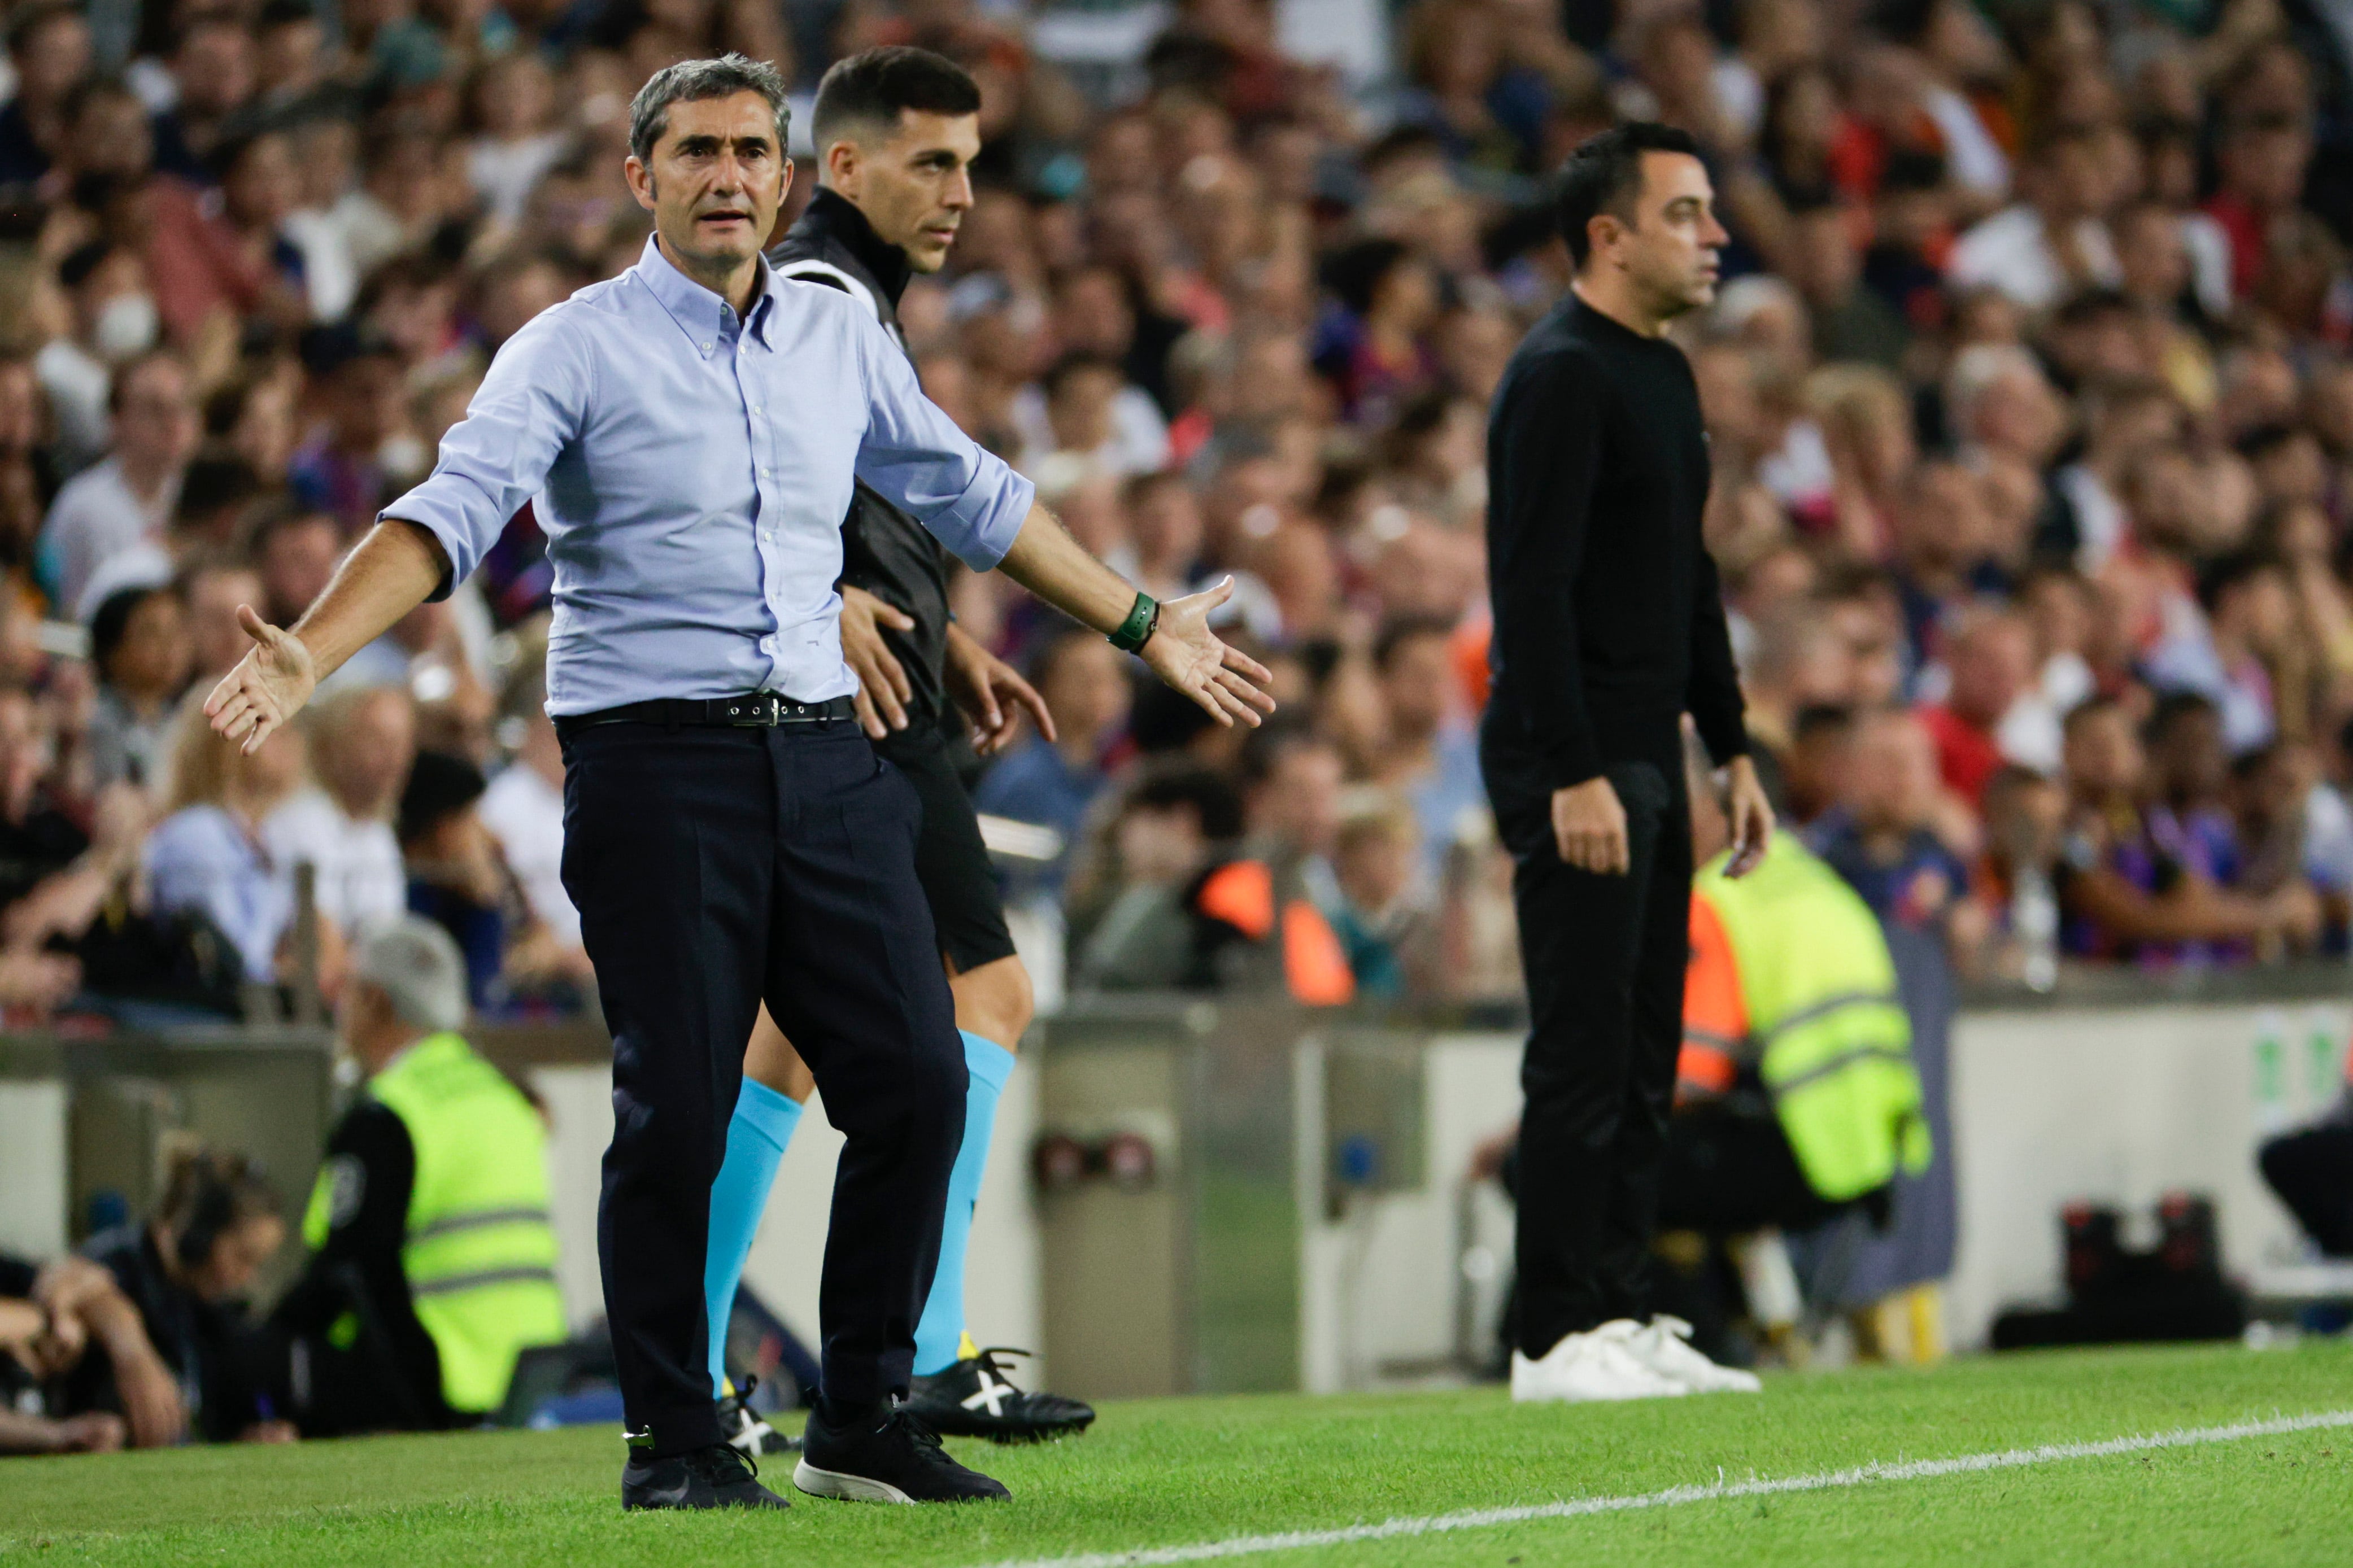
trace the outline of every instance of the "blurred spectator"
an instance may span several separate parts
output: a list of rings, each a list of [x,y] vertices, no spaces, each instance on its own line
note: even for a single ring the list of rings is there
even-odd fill
[[[79,1258],[62,1258],[44,1268],[0,1253],[0,1455],[112,1451],[122,1447],[129,1435],[121,1416],[99,1410],[69,1416],[49,1416],[43,1387],[74,1373],[87,1354],[104,1355],[111,1321],[135,1327],[136,1317],[106,1271]]]
[[[287,1237],[279,1195],[256,1166],[243,1157],[185,1146],[172,1156],[160,1199],[149,1218],[93,1236],[79,1253],[105,1269],[136,1312],[146,1349],[126,1355],[88,1360],[67,1381],[67,1407],[74,1411],[110,1410],[124,1415],[135,1447],[167,1445],[190,1437],[208,1441],[290,1439],[292,1429],[270,1417],[249,1363],[246,1298]]]
[[[1947,634],[1947,695],[1942,701],[1923,705],[1919,715],[1936,745],[1942,783],[1975,810],[1981,805],[1985,784],[2003,760],[1998,732],[2006,716],[2027,690],[2033,675],[2031,639],[2027,626],[2012,614],[1979,608],[1960,617]]]
[[[306,710],[311,772],[318,784],[279,805],[261,823],[261,836],[273,863],[288,877],[305,862],[314,868],[314,895],[319,911],[349,939],[367,925],[398,915],[406,909],[406,876],[391,823],[415,754],[415,716],[406,689],[378,687],[338,691]]]
[[[487,786],[480,770],[468,761],[438,751],[417,752],[399,799],[397,824],[399,845],[406,868],[408,910],[435,921],[451,935],[465,957],[470,1001],[477,1008],[490,1005],[501,970],[507,938],[507,873],[478,807]]]
[[[1417,823],[1420,883],[1432,886],[1449,848],[1467,832],[1462,818],[1483,811],[1485,800],[1475,733],[1462,710],[1450,646],[1452,624],[1434,617],[1398,619],[1384,628],[1375,647],[1374,663],[1387,720],[1379,778],[1409,802]]]
[[[100,685],[87,736],[92,784],[100,788],[121,781],[147,789],[161,782],[175,701],[190,678],[192,649],[184,605],[169,588],[126,588],[110,595],[97,609],[90,622],[90,661]]]
[[[2145,752],[2126,709],[2110,699],[2094,698],[2067,716],[2065,765],[2069,813],[2055,881],[2066,921],[2063,930],[2067,951],[2093,957],[2123,958],[2152,965],[2211,961],[2249,949],[2271,957],[2313,942],[2322,912],[2312,889],[2299,882],[2257,899],[2226,889],[2177,854],[2198,855],[2213,865],[2229,845],[2201,844],[2185,833],[2177,809],[2167,844],[2158,842],[2146,803],[2153,790]],[[2205,718],[2196,719],[2189,706],[2177,706],[2166,727],[2184,805],[2194,804],[2200,773],[2212,769],[2193,753],[2209,739],[2221,752],[2211,706],[2192,701]]]
[[[583,944],[580,918],[562,879],[564,761],[554,722],[544,711],[543,655],[519,667],[511,679],[507,707],[523,734],[512,761],[488,784],[479,813],[518,884],[538,940],[527,935],[508,955],[509,975],[524,984],[566,981],[580,986],[594,983]]]
[[[2271,741],[2277,724],[2270,662],[2278,660],[2296,631],[2296,608],[2285,571],[2277,558],[2251,548],[2215,560],[2198,576],[2199,617],[2182,617],[2184,624],[2151,651],[2145,664],[2147,676],[2156,689],[2195,693],[2221,712],[2224,740],[2232,754],[2251,751]]]
[[[82,620],[98,606],[82,603],[88,585],[104,560],[137,546],[159,546],[177,504],[182,476],[196,444],[200,428],[187,372],[174,356],[154,353],[127,363],[116,374],[110,401],[114,441],[109,457],[65,484],[49,511],[41,540],[42,576],[53,605],[65,616]]]
[[[60,461],[75,471],[97,460],[111,444],[110,394],[115,367],[148,352],[159,333],[155,302],[148,290],[145,263],[139,251],[100,238],[85,243],[58,264],[58,281],[68,294],[73,317],[73,333],[52,338],[40,351],[34,363],[57,423]]]
[[[975,810],[1052,827],[1062,836],[1064,852],[1018,890],[1058,895],[1089,809],[1104,786],[1108,747],[1125,724],[1132,700],[1127,664],[1099,635],[1082,629],[1062,633],[1040,651],[1033,667],[1037,687],[1055,721],[1057,739],[1032,734],[991,767],[973,794]]]
[[[171,758],[160,806],[164,816],[143,846],[143,868],[158,914],[198,911],[235,947],[248,982],[270,983],[290,970],[291,958],[287,939],[295,907],[291,882],[271,857],[261,825],[301,786],[307,763],[300,730],[280,730],[250,754],[215,737],[201,710],[203,691],[183,702],[173,738]]]
[[[66,0],[40,0],[18,8],[8,20],[7,45],[16,91],[0,110],[0,185],[34,184],[47,173],[67,133],[69,95],[87,75],[92,63],[91,37],[80,6]]]

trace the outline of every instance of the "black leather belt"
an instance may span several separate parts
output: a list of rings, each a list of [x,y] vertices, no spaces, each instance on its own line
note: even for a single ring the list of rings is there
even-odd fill
[[[670,728],[689,726],[760,728],[853,720],[853,699],[844,696],[813,703],[798,702],[768,691],[707,700],[652,700],[580,715],[559,718],[556,722],[559,732],[566,735],[586,728],[617,723],[650,723]]]

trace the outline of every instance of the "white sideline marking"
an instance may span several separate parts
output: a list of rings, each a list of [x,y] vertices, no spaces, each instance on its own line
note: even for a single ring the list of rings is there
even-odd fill
[[[2314,1430],[2353,1427],[2353,1409],[2082,1443],[2058,1444],[1936,1459],[1868,1464],[1856,1468],[1784,1478],[1672,1488],[1647,1494],[1590,1498],[1386,1521],[1376,1524],[1238,1537],[1193,1544],[1005,1562],[991,1568],[1141,1568],[1488,1528],[1508,1524],[1671,1507],[1697,1502],[1852,1488],[1877,1482],[1922,1479],[2172,1448],[2203,1446]]]

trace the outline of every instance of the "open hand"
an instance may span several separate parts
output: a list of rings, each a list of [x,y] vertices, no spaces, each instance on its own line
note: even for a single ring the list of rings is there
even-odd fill
[[[1053,721],[1043,698],[1021,675],[953,623],[946,633],[945,679],[949,696],[975,726],[974,749],[984,759],[1007,751],[1018,733],[1021,715],[1026,710],[1048,742],[1058,738]]]
[[[271,734],[288,723],[311,697],[317,684],[314,658],[301,639],[265,622],[249,605],[239,605],[238,622],[256,645],[210,693],[203,709],[214,730],[250,756]]]
[[[905,704],[913,700],[912,683],[881,633],[883,626],[904,633],[915,630],[914,617],[861,588],[845,584],[840,589],[839,637],[844,658],[860,681],[853,698],[854,712],[870,739],[880,740],[909,725]]]
[[[1162,603],[1156,626],[1140,652],[1143,660],[1164,683],[1191,698],[1223,726],[1230,727],[1237,719],[1255,728],[1264,714],[1275,711],[1276,702],[1255,683],[1271,682],[1270,671],[1221,640],[1208,626],[1208,615],[1230,598],[1235,586],[1229,575],[1205,592]]]

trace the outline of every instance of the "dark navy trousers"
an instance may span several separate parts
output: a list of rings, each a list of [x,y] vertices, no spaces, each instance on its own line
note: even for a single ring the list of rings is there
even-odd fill
[[[762,728],[565,723],[565,884],[578,908],[614,1048],[615,1135],[604,1159],[598,1237],[604,1291],[628,1424],[664,1457],[722,1441],[708,1379],[703,1280],[711,1188],[723,1162],[747,1040],[762,1000],[816,1075],[828,1119],[843,1135],[820,1291],[823,1394],[841,1409],[874,1403],[908,1386],[918,1319],[936,1265],[948,1181],[965,1128],[967,1075],[932,921],[913,868],[921,806],[911,784],[874,753],[852,720]]]

